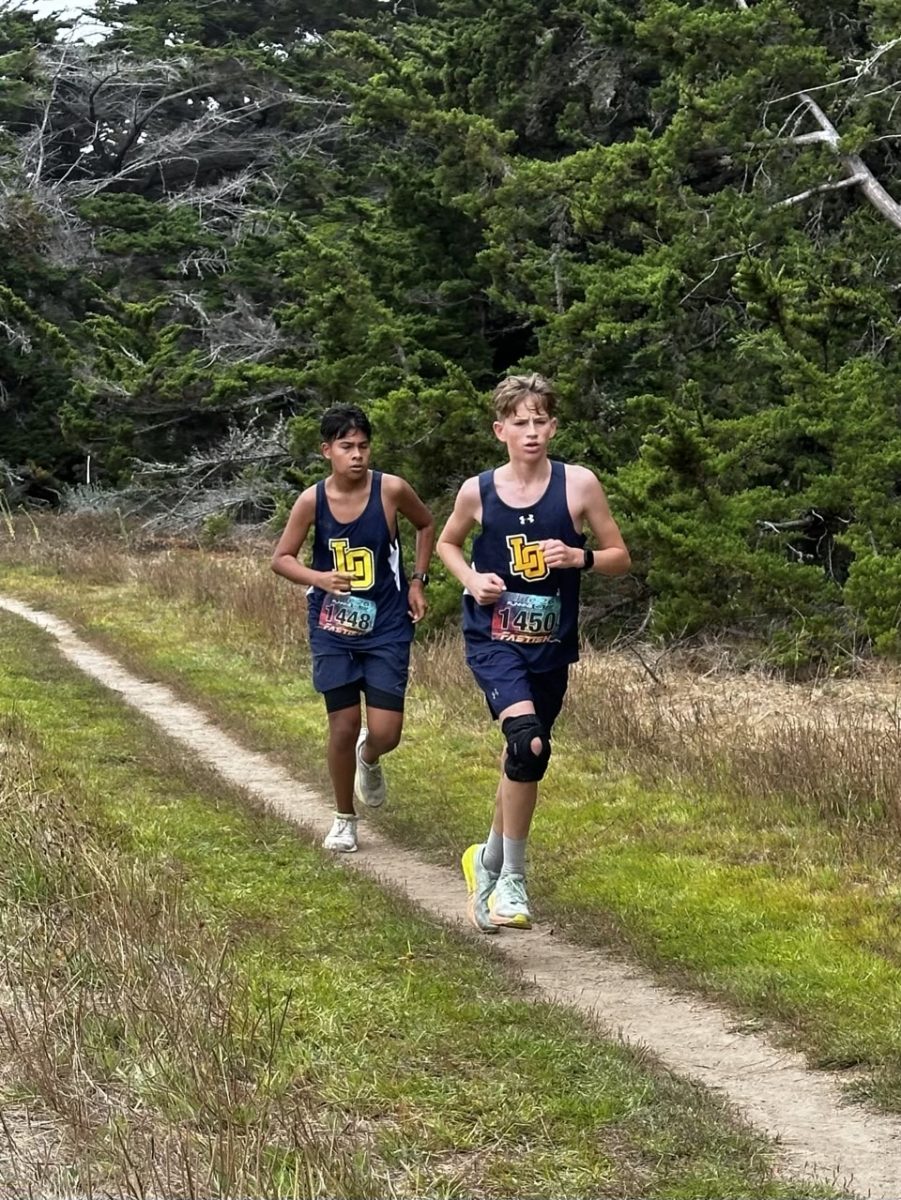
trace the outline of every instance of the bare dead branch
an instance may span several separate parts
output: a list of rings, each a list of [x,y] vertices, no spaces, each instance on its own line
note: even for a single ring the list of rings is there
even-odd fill
[[[819,125],[827,143],[839,157],[846,169],[850,180],[859,184],[864,194],[873,206],[890,222],[901,230],[901,207],[879,182],[858,154],[842,154],[840,147],[840,136],[832,123],[817,102],[807,93],[803,92],[799,95]]]
[[[802,103],[788,117],[780,130],[780,139],[799,146],[821,143],[827,146],[838,158],[847,173],[845,178],[819,184],[778,202],[773,207],[795,206],[814,196],[857,185],[872,206],[887,220],[901,230],[901,207],[878,180],[859,154],[843,152],[840,134],[822,108],[809,92],[802,91],[797,94]],[[819,129],[804,133],[797,132],[800,114],[813,115]],[[792,121],[795,127],[786,139],[781,136]]]
[[[195,276],[199,279],[205,278],[209,275],[223,274],[230,269],[230,262],[228,248],[221,247],[215,251],[202,251],[194,252],[182,258],[178,264],[179,273],[183,276]]]
[[[811,86],[776,97],[769,101],[770,105],[780,104],[788,100],[839,87],[857,84],[866,75],[871,73],[876,65],[886,53],[901,44],[901,38],[895,38],[874,48],[873,52],[864,59],[859,60],[851,59],[851,63],[857,63],[857,70],[852,74],[841,77],[816,86]]]
[[[788,198],[778,201],[773,207],[784,207],[799,204],[815,195],[838,190],[863,183],[867,177],[863,175],[852,175],[852,176],[818,185]]]
[[[25,331],[1,319],[0,320],[0,334],[4,335],[9,343],[16,348],[23,354],[30,354],[32,350],[32,342]]]

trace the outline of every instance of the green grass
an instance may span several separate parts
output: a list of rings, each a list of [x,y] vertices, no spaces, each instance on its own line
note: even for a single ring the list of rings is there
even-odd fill
[[[0,887],[8,922],[17,913],[19,952],[7,951],[7,975],[43,1012],[26,1037],[60,1026],[58,996],[83,1008],[75,1071],[72,1051],[49,1050],[23,1059],[13,1085],[7,1070],[0,1097],[37,1099],[79,1148],[81,1169],[113,1173],[120,1144],[128,1149],[122,1170],[158,1145],[176,1128],[209,1180],[222,1177],[221,1145],[212,1168],[202,1155],[227,1125],[233,1159],[251,1127],[262,1128],[263,1163],[253,1167],[266,1195],[790,1197],[799,1189],[772,1179],[763,1142],[731,1124],[705,1093],[654,1068],[558,1008],[524,999],[480,945],[417,915],[404,901],[337,867],[296,831],[257,812],[91,681],[62,662],[48,636],[0,613],[0,704],[7,746],[27,735],[35,765],[38,821],[7,822],[0,840]],[[286,1109],[334,1152],[327,1172],[317,1176]],[[196,681],[223,664],[211,644],[191,661]],[[187,1056],[181,1025],[192,1005],[202,1014]],[[46,934],[49,966],[28,949],[38,929]],[[224,998],[210,981],[211,973],[230,979]],[[237,689],[248,698],[253,674],[241,674]],[[805,1185],[804,1195],[829,1195]]]
[[[625,949],[670,980],[728,1002],[747,1020],[777,1022],[775,1030],[805,1050],[814,1064],[856,1067],[854,1088],[891,1110],[901,1111],[901,876],[897,868],[897,839],[864,823],[832,819],[789,796],[769,795],[756,800],[676,779],[650,786],[617,765],[617,757],[579,741],[564,714],[530,843],[531,894],[540,914],[579,939]],[[89,636],[105,640],[138,669],[168,679],[255,745],[273,751],[300,776],[326,789],[322,703],[312,692],[303,653],[294,648],[279,662],[261,629],[224,613],[216,604],[162,597],[136,582],[77,586],[65,576],[42,580],[34,571],[8,568],[2,586],[76,617]],[[394,801],[378,820],[394,838],[439,861],[450,862],[487,827],[496,778],[499,738],[490,728],[474,687],[455,679],[426,691],[414,674],[404,741],[386,765]],[[420,647],[419,678],[429,676]]]

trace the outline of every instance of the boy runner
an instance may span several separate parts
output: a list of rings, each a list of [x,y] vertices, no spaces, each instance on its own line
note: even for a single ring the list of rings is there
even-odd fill
[[[578,659],[578,611],[581,574],[586,570],[613,576],[628,572],[631,559],[598,480],[589,469],[549,460],[547,448],[556,430],[556,397],[550,383],[538,374],[508,377],[494,390],[495,435],[507,447],[508,463],[467,480],[458,491],[454,510],[438,540],[438,554],[450,572],[464,585],[463,626],[467,662],[486,697],[492,716],[500,722],[505,744],[493,820],[486,843],[471,845],[461,859],[468,890],[470,921],[483,933],[494,933],[500,925],[529,930],[532,920],[525,885],[525,848],[539,789],[551,752],[551,732],[567,689],[569,665]],[[482,527],[472,546],[472,566],[464,558],[462,546],[475,525]],[[583,525],[588,525],[599,549],[586,550]]]
[[[320,426],[322,455],[331,463],[330,477],[306,489],[297,499],[272,557],[273,571],[307,588],[314,688],[324,696],[329,725],[327,758],[337,812],[322,846],[338,853],[358,850],[354,797],[373,808],[384,804],[386,793],[380,758],[400,743],[413,627],[426,613],[427,571],[434,543],[433,515],[404,479],[369,469],[371,425],[360,408],[339,405],[324,414]],[[409,585],[404,575],[396,514],[400,513],[416,528],[415,567]],[[297,557],[313,525],[311,565],[302,564]],[[361,693],[365,696],[367,725],[361,720]]]

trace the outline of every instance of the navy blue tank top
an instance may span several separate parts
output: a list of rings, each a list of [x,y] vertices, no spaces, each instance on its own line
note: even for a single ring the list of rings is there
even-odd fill
[[[381,495],[382,472],[372,471],[369,499],[362,513],[354,520],[345,524],[336,520],[329,507],[324,481],[317,484],[314,534],[311,565],[315,571],[339,570],[353,573],[350,593],[338,596],[312,586],[308,592],[308,613],[311,649],[321,652],[374,648],[411,641],[414,625],[408,614],[408,585],[403,570],[401,546],[396,530],[388,530]]]
[[[463,601],[463,629],[468,652],[499,643],[507,643],[527,659],[529,670],[544,671],[578,660],[578,614],[581,573],[578,569],[547,568],[539,542],[553,538],[575,547],[585,546],[585,536],[575,530],[567,503],[565,464],[551,459],[551,477],[547,489],[536,503],[525,508],[511,507],[499,498],[494,483],[494,471],[483,472],[479,477],[482,512],[481,532],[473,541],[472,566],[478,573],[495,573],[503,578],[506,590],[497,602],[481,606],[466,592]]]

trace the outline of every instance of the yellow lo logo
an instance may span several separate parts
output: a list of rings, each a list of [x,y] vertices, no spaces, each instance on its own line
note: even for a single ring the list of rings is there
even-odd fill
[[[510,551],[510,567],[512,572],[528,580],[543,579],[549,575],[549,569],[546,564],[543,553],[538,542],[528,542],[524,534],[506,536],[506,541]]]
[[[352,575],[351,590],[366,590],[372,587],[374,582],[374,555],[371,549],[367,547],[350,548],[348,539],[330,539],[329,545],[337,571],[346,572]]]

